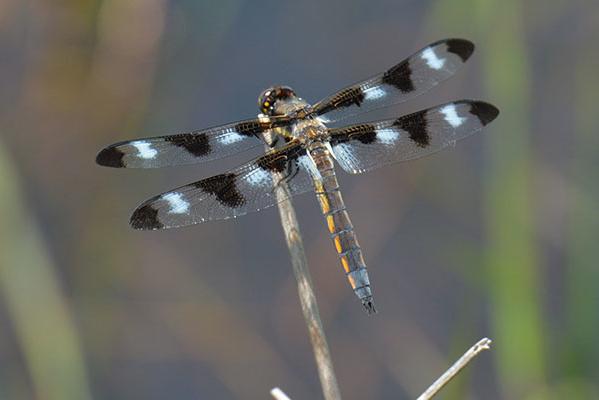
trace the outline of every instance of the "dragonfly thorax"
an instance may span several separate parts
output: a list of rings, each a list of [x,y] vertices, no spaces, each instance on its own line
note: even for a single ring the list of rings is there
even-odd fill
[[[298,121],[294,127],[292,135],[306,145],[317,141],[323,141],[328,140],[328,131],[326,127],[320,119],[316,118],[314,119],[310,119],[302,120]]]

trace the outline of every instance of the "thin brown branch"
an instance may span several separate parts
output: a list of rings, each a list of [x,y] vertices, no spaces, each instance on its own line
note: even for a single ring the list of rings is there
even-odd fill
[[[450,381],[472,360],[482,351],[490,349],[491,340],[487,338],[483,338],[473,346],[465,353],[440,377],[422,394],[416,400],[430,400]],[[279,388],[277,387],[272,389],[270,393],[275,400],[292,400]]]
[[[308,267],[302,239],[298,223],[287,185],[279,174],[275,177],[276,185],[276,194],[281,221],[289,251],[294,274],[297,282],[298,290],[302,311],[309,334],[315,357],[320,380],[325,400],[341,400],[340,392],[333,366],[329,348],[323,328],[311,278]],[[273,138],[266,137],[269,143]]]
[[[490,349],[491,340],[487,338],[483,338],[473,346],[465,353],[421,395],[419,396],[417,400],[427,400],[431,399],[452,379],[473,359],[481,352],[484,350]]]
[[[276,400],[291,400],[280,388],[276,387],[270,391],[271,396]]]

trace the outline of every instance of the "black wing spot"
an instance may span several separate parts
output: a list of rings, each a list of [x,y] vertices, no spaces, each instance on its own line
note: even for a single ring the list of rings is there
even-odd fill
[[[409,134],[411,140],[418,146],[423,148],[428,146],[430,143],[430,137],[427,130],[427,124],[425,111],[421,111],[413,114],[408,117],[399,118],[392,124],[405,131]]]
[[[113,167],[117,168],[121,168],[125,167],[123,159],[125,153],[120,150],[115,146],[111,146],[104,149],[99,152],[96,158],[96,163],[103,166]]]
[[[207,134],[205,132],[200,134],[190,134],[176,135],[165,138],[165,141],[169,142],[176,146],[181,147],[188,151],[190,153],[197,157],[204,156],[208,154],[212,151]]]
[[[272,172],[281,172],[285,170],[287,166],[288,159],[286,154],[278,154],[274,155],[268,155],[261,157],[257,160],[257,163],[261,169]]]
[[[249,121],[241,122],[235,125],[232,130],[244,136],[261,138],[261,134],[271,129],[276,128],[286,127],[290,125],[290,120],[283,118],[278,118],[276,119],[271,119],[263,122],[259,121]]]
[[[488,103],[480,101],[475,101],[470,104],[470,113],[478,117],[478,118],[484,127],[486,125],[495,119],[499,115],[499,110],[494,106]]]
[[[256,136],[260,133],[269,128],[269,124],[263,124],[259,122],[241,122],[234,126],[233,130],[241,135],[248,136]]]
[[[131,217],[130,222],[131,227],[135,229],[146,230],[152,230],[161,229],[165,226],[159,221],[158,216],[158,210],[154,208],[151,204],[147,204],[140,207],[135,210]]]
[[[350,127],[342,129],[335,136],[333,140],[333,144],[345,143],[351,140],[357,140],[364,144],[368,144],[372,143],[376,141],[376,130],[374,125],[370,124],[361,124]]]
[[[302,155],[306,155],[306,149],[300,146],[296,146],[288,149],[282,149],[271,154],[267,154],[259,158],[257,161],[259,167],[264,170],[274,172],[284,172],[288,167],[290,162],[294,161]]]
[[[447,51],[451,53],[455,54],[459,56],[463,62],[466,62],[472,54],[474,50],[474,44],[468,40],[460,39],[449,39],[446,41],[447,47]]]
[[[220,203],[231,208],[236,208],[245,204],[246,200],[236,187],[236,183],[237,175],[233,173],[226,173],[224,174],[214,176],[195,183],[194,185],[205,192],[215,196]]]
[[[353,88],[348,88],[341,91],[330,99],[323,107],[323,108],[318,111],[318,115],[321,115],[336,109],[341,108],[349,107],[353,105],[360,107],[365,97],[363,92],[358,86]]]
[[[411,92],[415,90],[414,84],[411,77],[412,71],[408,61],[405,61],[398,64],[385,72],[382,78],[382,82],[389,85],[393,86],[398,89],[403,93],[407,93]]]
[[[368,128],[361,133],[350,138],[354,139],[354,138],[358,140],[362,143],[364,144],[368,144],[372,143],[376,141],[376,137],[377,135],[374,126],[370,125],[364,125],[363,127]]]

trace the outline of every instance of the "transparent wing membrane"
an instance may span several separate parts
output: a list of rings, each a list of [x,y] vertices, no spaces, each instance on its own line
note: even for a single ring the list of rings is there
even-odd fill
[[[434,107],[395,119],[361,124],[335,129],[330,129],[331,143],[335,157],[345,171],[355,174],[365,172],[388,164],[415,159],[434,153],[456,142],[479,131],[496,118],[499,112],[493,105],[480,101],[462,100]]]

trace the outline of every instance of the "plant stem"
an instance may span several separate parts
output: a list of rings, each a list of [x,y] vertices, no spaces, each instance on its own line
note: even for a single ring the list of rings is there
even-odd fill
[[[289,251],[294,274],[296,279],[301,307],[313,349],[323,393],[325,400],[341,400],[340,391],[335,374],[327,340],[323,328],[313,286],[310,275],[299,226],[293,206],[291,202],[289,190],[284,180],[280,174],[275,174],[276,188],[276,194],[281,222]],[[266,138],[268,143],[270,138]]]
[[[421,395],[416,400],[427,400],[431,399],[452,379],[475,357],[482,351],[485,350],[490,349],[491,340],[487,338],[483,338],[473,346],[465,353]]]

